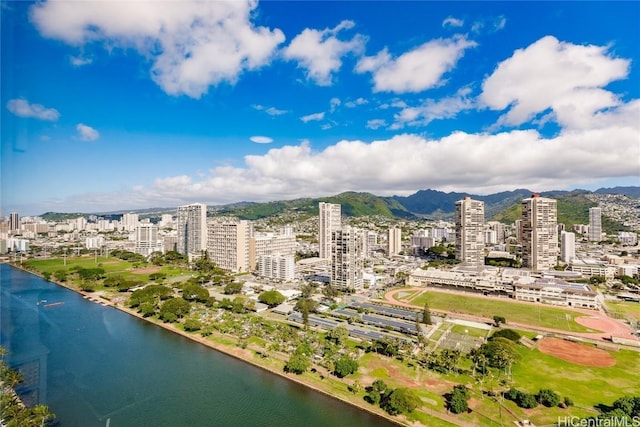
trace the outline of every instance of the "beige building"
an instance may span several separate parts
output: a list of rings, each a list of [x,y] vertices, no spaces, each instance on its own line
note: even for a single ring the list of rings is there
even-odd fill
[[[470,197],[467,197],[455,203],[455,220],[456,242],[455,254],[457,259],[466,264],[472,266],[480,266],[484,265],[484,202],[471,199]]]
[[[154,252],[164,252],[164,246],[162,241],[158,236],[158,229],[156,225],[149,223],[145,223],[143,224],[138,224],[135,229],[135,245],[134,252],[144,256],[148,256]]]
[[[402,250],[402,230],[396,227],[392,227],[388,229],[387,254],[390,256],[394,255],[398,255]]]
[[[331,244],[332,240],[332,232],[341,229],[341,205],[321,202],[319,204],[319,234],[318,238],[319,246],[319,257],[325,259],[330,259],[332,256]]]
[[[557,201],[553,199],[545,198],[535,194],[529,198],[522,200],[522,236],[523,266],[538,271],[551,270],[556,266],[559,253],[557,221]]]
[[[251,270],[251,239],[253,235],[253,224],[249,221],[232,218],[217,218],[210,221],[207,225],[207,250],[210,260],[221,268],[234,272],[245,272]]]

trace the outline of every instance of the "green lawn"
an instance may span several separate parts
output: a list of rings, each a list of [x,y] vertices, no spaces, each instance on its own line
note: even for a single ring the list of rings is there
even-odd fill
[[[498,300],[490,298],[470,296],[450,293],[428,291],[405,301],[422,308],[426,301],[431,309],[442,310],[491,318],[496,315],[506,317],[507,323],[514,322],[529,325],[557,329],[572,332],[596,332],[593,330],[585,327],[575,322],[574,318],[585,315],[581,313],[559,308],[542,306],[536,304],[516,302],[508,300]]]
[[[452,333],[463,335],[467,335],[473,337],[482,338],[486,337],[489,331],[477,328],[470,327],[462,325],[454,325],[451,330]]]
[[[640,321],[640,303],[632,302],[619,301],[615,301],[607,300],[606,303],[608,310],[617,314],[615,317],[625,318],[632,319]]]
[[[62,258],[54,258],[42,260],[30,260],[25,263],[28,267],[32,268],[42,273],[54,273],[60,270],[70,270],[75,267],[88,268],[103,268],[106,272],[108,276],[120,276],[127,280],[137,280],[145,282],[149,281],[150,270],[145,269],[157,269],[168,278],[190,275],[191,271],[183,268],[169,265],[169,266],[156,267],[150,264],[143,265],[138,268],[133,263],[113,257],[90,257],[67,257],[66,261]]]

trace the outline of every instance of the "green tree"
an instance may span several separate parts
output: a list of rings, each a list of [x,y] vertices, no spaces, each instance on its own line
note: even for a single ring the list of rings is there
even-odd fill
[[[286,297],[279,292],[280,291],[274,290],[273,290],[263,292],[258,296],[258,300],[263,303],[270,307],[274,307],[281,304],[285,301]]]
[[[468,411],[468,400],[470,396],[467,388],[463,385],[455,385],[451,393],[447,395],[447,405],[450,411],[456,414]]]
[[[226,285],[224,289],[224,293],[229,295],[234,294],[239,294],[242,290],[243,284],[238,282],[231,282]]]
[[[314,311],[317,307],[317,303],[313,300],[309,298],[300,298],[296,304],[296,309],[301,312],[303,319],[304,328],[308,328],[309,324],[309,317],[310,313]]]
[[[182,298],[188,301],[194,301],[203,302],[207,301],[209,297],[209,293],[206,289],[199,285],[195,284],[191,284],[189,285],[184,285],[182,293]]]
[[[431,313],[427,302],[426,301],[423,310],[423,323],[426,325],[432,325]]]
[[[48,281],[50,281],[50,280],[52,276],[53,275],[49,272],[44,272],[43,274],[43,278]]]
[[[547,407],[554,407],[559,405],[560,401],[560,396],[550,389],[540,389],[537,395],[537,401],[541,404]]]
[[[350,357],[346,356],[341,356],[335,363],[334,374],[340,378],[342,378],[348,375],[352,374],[356,372],[358,368],[358,362]]]
[[[190,332],[200,330],[202,327],[201,323],[198,320],[194,319],[186,319],[184,325],[184,330]]]
[[[391,391],[381,402],[380,407],[392,415],[412,413],[422,401],[420,399],[414,391],[408,388],[398,388]]]
[[[343,344],[349,336],[349,332],[345,326],[339,325],[330,330],[327,334],[326,337],[327,340],[334,342],[338,345]]]
[[[489,339],[493,339],[501,337],[508,339],[514,342],[519,342],[521,335],[516,331],[512,329],[501,329],[492,334],[492,335]]]
[[[493,315],[493,320],[496,326],[496,327],[500,327],[501,324],[505,324],[506,322],[506,321],[505,317],[496,315],[494,317]]]
[[[190,304],[182,298],[172,298],[165,301],[161,306],[159,312],[160,317],[164,320],[169,321],[175,321],[175,319],[182,317],[190,311]]]
[[[285,372],[295,373],[295,374],[299,375],[307,371],[311,364],[309,357],[307,355],[300,353],[294,353],[284,367]]]

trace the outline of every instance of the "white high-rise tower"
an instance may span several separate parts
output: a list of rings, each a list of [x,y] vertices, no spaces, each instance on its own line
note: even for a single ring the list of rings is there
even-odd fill
[[[484,265],[484,202],[471,199],[470,197],[467,197],[455,203],[456,258],[469,266],[480,266]]]
[[[522,226],[523,258],[523,266],[537,271],[550,270],[557,264],[558,251],[557,206],[557,201],[553,199],[545,198],[540,197],[537,193],[530,198],[522,200]]]
[[[589,209],[589,229],[588,236],[590,241],[599,242],[602,238],[601,208],[597,207],[593,207]]]
[[[341,227],[341,205],[339,204],[320,202],[319,205],[319,234],[318,238],[319,244],[319,257],[323,259],[330,259],[332,255],[331,248],[332,232],[339,230]]]
[[[192,205],[181,206],[177,208],[177,227],[178,233],[177,252],[184,254],[197,254],[202,251],[207,249],[207,227],[206,216],[207,206],[203,204],[190,204]]]

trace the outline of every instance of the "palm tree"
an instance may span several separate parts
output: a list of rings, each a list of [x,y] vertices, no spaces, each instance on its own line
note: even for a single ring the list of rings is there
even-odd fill
[[[40,427],[44,427],[47,421],[56,417],[54,414],[50,412],[48,406],[40,404],[33,406],[32,412],[34,416],[34,420]]]

